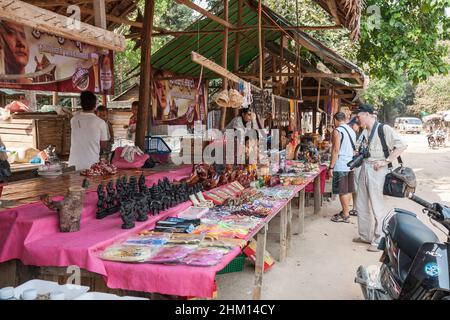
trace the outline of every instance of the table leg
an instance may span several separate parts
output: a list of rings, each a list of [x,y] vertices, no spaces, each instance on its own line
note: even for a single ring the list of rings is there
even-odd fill
[[[287,247],[288,251],[291,247],[292,231],[292,201],[291,199],[287,205],[287,225],[286,229],[287,233]]]
[[[263,278],[264,270],[264,258],[266,245],[267,233],[267,224],[257,233],[257,241],[255,259],[255,277],[253,293],[253,300],[261,300],[261,295]]]
[[[314,180],[314,214],[319,214],[321,210],[321,206],[320,199],[321,195],[320,184],[321,179],[319,174]]]
[[[304,189],[299,192],[298,211],[298,232],[295,234],[303,234],[304,230],[304,226],[305,208],[305,191]]]
[[[287,206],[286,204],[281,211],[280,224],[280,250],[279,261],[282,262],[285,260],[287,253],[287,221],[288,219]]]

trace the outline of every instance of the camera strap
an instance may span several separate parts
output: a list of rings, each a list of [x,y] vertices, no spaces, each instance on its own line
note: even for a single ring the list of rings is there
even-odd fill
[[[383,128],[384,126],[384,124],[380,124],[378,129],[378,133],[382,146],[385,157],[388,158],[390,153],[387,145]],[[403,166],[403,162],[400,156],[397,159],[400,165]],[[393,167],[393,166],[391,162],[390,164],[389,162],[388,167],[391,171]]]
[[[378,122],[375,122],[368,139],[368,146],[369,148],[372,141],[376,131],[377,131],[379,124]]]

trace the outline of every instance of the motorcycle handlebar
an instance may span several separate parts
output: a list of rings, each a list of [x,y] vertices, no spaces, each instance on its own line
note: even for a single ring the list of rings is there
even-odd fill
[[[410,193],[409,196],[410,199],[415,202],[424,207],[429,209],[433,209],[433,205],[425,200],[417,196],[413,193]]]

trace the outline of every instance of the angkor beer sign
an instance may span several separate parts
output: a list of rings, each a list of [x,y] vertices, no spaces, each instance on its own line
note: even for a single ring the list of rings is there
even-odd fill
[[[195,121],[206,122],[207,109],[206,104],[205,85],[203,81],[199,86],[199,79],[182,79],[156,80],[160,77],[169,77],[174,76],[168,72],[154,71],[152,91],[152,112],[154,124],[186,125],[193,125]]]
[[[113,62],[113,51],[99,48],[76,41],[70,40],[21,25],[0,20],[0,87],[5,88],[67,92],[76,92],[87,90],[103,94],[113,94],[114,83]]]

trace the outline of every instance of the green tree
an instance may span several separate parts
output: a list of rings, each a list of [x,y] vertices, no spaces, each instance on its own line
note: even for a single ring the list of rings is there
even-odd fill
[[[450,5],[450,0],[398,0],[394,1],[378,0],[366,0],[367,7],[361,21],[360,49],[358,55],[359,62],[366,64],[370,75],[378,79],[385,78],[394,82],[405,76],[410,81],[416,84],[435,74],[447,74],[450,66],[442,59],[448,55],[448,47],[438,42],[448,35],[448,20],[445,15],[445,8]]]

